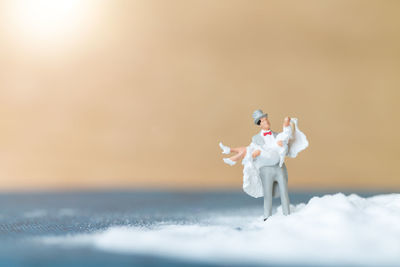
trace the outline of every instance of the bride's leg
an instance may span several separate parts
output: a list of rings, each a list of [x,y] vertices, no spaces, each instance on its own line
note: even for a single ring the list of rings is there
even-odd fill
[[[247,147],[239,147],[235,148],[235,150],[236,152],[237,150],[237,154],[229,158],[223,158],[223,161],[228,164],[232,166],[232,165],[236,164],[237,161],[243,158],[246,154]]]
[[[219,145],[224,152],[222,153],[227,154],[228,154],[232,152],[240,153],[242,149],[242,147],[234,147],[232,148],[228,146],[223,145],[221,141],[219,144]]]
[[[236,147],[238,148],[234,148],[237,153],[237,154],[229,158],[232,159],[230,160],[237,161],[243,159],[245,157],[247,149],[245,148],[247,147]],[[232,148],[231,150],[233,151]]]
[[[233,147],[235,148],[231,148],[231,152],[234,152],[239,153],[241,148],[242,147]]]

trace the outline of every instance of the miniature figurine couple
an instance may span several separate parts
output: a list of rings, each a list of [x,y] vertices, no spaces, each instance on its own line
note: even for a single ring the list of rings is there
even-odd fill
[[[270,130],[271,125],[268,119],[268,114],[259,109],[255,111],[252,116],[255,124],[261,128],[260,132],[252,137],[252,141],[248,147],[237,147],[231,148],[219,143],[223,154],[228,154],[235,151],[237,155],[227,158],[223,158],[224,162],[232,166],[239,160],[242,159],[243,169],[243,190],[251,196],[256,198],[264,196],[264,221],[268,219],[272,214],[272,197],[277,197],[280,195],[283,214],[290,215],[290,203],[288,193],[288,176],[286,166],[284,162],[285,157],[295,158],[299,152],[308,147],[308,141],[305,135],[298,128],[298,118],[285,117],[283,125],[283,131],[279,133]]]

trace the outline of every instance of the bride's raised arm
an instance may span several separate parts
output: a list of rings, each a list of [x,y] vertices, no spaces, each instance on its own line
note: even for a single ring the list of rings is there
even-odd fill
[[[289,117],[285,117],[283,125],[283,127],[286,127],[290,125],[290,120],[292,119],[288,116]]]

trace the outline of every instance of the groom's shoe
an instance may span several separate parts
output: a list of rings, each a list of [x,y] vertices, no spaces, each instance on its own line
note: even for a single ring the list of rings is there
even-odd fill
[[[264,222],[265,221],[269,218],[267,217],[268,218],[264,218]]]

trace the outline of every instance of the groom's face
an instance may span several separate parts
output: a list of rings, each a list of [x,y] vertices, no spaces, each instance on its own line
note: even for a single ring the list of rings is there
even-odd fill
[[[264,117],[260,119],[260,127],[264,130],[269,130],[270,128],[270,123],[268,119],[269,118]]]

